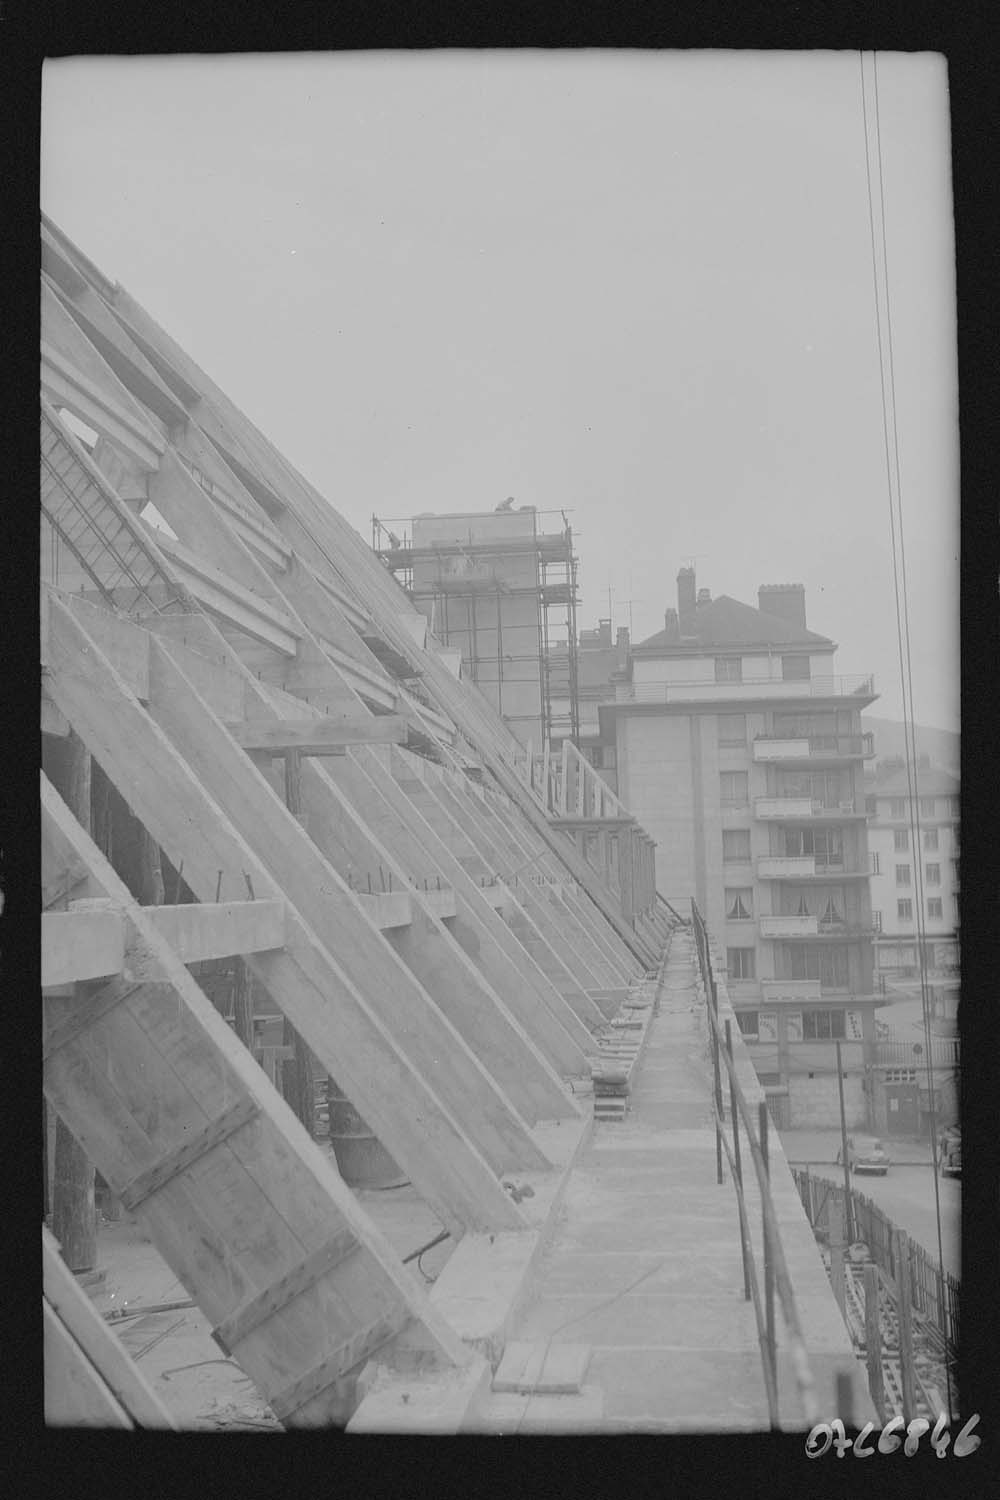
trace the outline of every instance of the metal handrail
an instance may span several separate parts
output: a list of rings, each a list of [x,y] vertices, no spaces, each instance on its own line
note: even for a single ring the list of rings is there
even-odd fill
[[[729,1161],[738,1200],[746,1300],[753,1300],[771,1427],[778,1427],[777,1355],[774,1319],[774,1294],[776,1289],[788,1338],[789,1350],[807,1427],[811,1428],[819,1418],[816,1392],[783,1248],[769,1184],[767,1105],[760,1101],[756,1136],[750,1111],[733,1062],[730,1022],[726,1022],[726,1041],[721,1043],[718,1014],[718,997],[705,923],[695,901],[691,898],[692,922],[706,998],[712,1040],[718,1180],[722,1183],[721,1160],[723,1148]],[[764,1253],[764,1306],[762,1314],[742,1179],[738,1123],[742,1119],[760,1192]],[[726,1138],[719,1063],[720,1053],[729,1077],[733,1142],[732,1150]]]
[[[785,679],[766,676],[747,676],[729,681],[710,678],[671,682],[642,682],[620,683],[616,685],[616,702],[656,702],[683,701],[691,696],[691,690],[710,689],[721,697],[730,689],[730,696],[739,697],[741,688],[771,688],[775,697],[824,697],[875,696],[873,674],[830,674],[808,679]]]

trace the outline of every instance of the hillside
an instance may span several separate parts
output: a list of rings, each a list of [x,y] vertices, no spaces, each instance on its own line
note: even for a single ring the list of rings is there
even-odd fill
[[[960,769],[960,733],[919,725],[914,726],[917,754],[927,754],[933,763],[958,774]],[[862,713],[862,727],[875,733],[876,758],[905,755],[905,738],[903,722]]]

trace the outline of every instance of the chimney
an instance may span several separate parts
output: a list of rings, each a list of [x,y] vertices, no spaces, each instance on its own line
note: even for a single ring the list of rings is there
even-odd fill
[[[630,633],[628,627],[619,627],[617,631],[616,644],[618,649],[627,651],[630,643]]]
[[[695,622],[696,588],[695,571],[693,567],[682,567],[677,576],[677,588],[679,627],[681,637],[695,635]]]
[[[599,620],[599,640],[602,648],[606,648],[611,646],[611,619],[603,620]]]
[[[678,616],[677,611],[671,608],[665,610],[664,621],[665,635],[668,642],[672,642],[679,641],[680,635]]]
[[[758,606],[761,611],[778,617],[804,630],[807,628],[806,623],[805,594],[804,585],[797,584],[784,584],[760,585],[758,592]]]

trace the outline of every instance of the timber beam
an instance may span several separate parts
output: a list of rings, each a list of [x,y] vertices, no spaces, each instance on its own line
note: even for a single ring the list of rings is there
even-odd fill
[[[55,702],[174,866],[184,859],[184,878],[196,894],[212,901],[222,873],[233,889],[250,877],[256,897],[287,899],[285,949],[247,957],[249,967],[436,1213],[451,1231],[523,1229],[525,1220],[498,1181],[501,1169],[492,1167],[477,1145],[499,1123],[491,1099],[491,1080],[481,1069],[459,1119],[442,1101],[467,1050],[459,1037],[437,1047],[399,1002],[409,987],[389,984],[367,964],[373,931],[357,903],[346,893],[355,917],[342,936],[326,898],[342,884],[207,707],[173,666],[170,689],[161,677],[155,696],[173,696],[212,737],[206,761],[214,766],[212,795],[160,726],[145,712],[67,608],[52,598],[49,637],[51,685]],[[258,845],[279,846],[297,892],[284,891],[247,840],[248,833]],[[247,819],[238,833],[214,796],[229,781],[247,800]],[[412,1053],[416,1039],[433,1048],[427,1070]],[[300,890],[319,925],[315,930],[296,906]],[[281,832],[261,825],[260,810],[281,818]],[[341,963],[346,959],[362,977],[360,989]],[[158,667],[168,660],[157,646]]]
[[[354,1388],[368,1329],[379,1322],[434,1367],[467,1366],[471,1356],[371,1222],[339,1174],[267,1080],[43,775],[41,780],[42,820],[53,822],[88,870],[95,889],[127,914],[129,979],[110,982],[83,1016],[75,1007],[72,1026],[48,1012],[43,1080],[46,1096],[118,1196],[136,1202],[152,1242],[214,1327],[223,1329],[236,1360],[287,1426],[342,1425],[357,1402]],[[302,1398],[288,1402],[290,1388]]]
[[[368,715],[364,717],[348,718],[328,717],[297,720],[253,720],[226,724],[236,743],[246,750],[280,756],[291,750],[310,757],[341,753],[347,745],[373,743],[405,744],[408,731],[406,721],[398,715]]]

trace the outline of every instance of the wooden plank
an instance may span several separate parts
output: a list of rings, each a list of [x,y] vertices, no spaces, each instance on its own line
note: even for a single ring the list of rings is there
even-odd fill
[[[291,721],[287,719],[260,719],[227,724],[229,731],[238,744],[246,750],[270,752],[277,756],[293,750],[303,755],[318,756],[338,751],[351,744],[378,743],[405,744],[408,730],[405,720],[397,715],[380,716],[369,714],[367,719],[328,717]]]
[[[345,1342],[330,1356],[318,1364],[313,1370],[271,1399],[269,1404],[279,1420],[283,1420],[311,1400],[328,1386],[333,1384],[365,1361],[399,1332],[402,1325],[399,1314],[387,1314]]]
[[[506,1345],[492,1382],[492,1390],[496,1393],[546,1394],[551,1395],[578,1393],[581,1388],[592,1351],[590,1345],[568,1343],[554,1344],[549,1341],[515,1341]]]
[[[403,1267],[319,1149],[307,1137],[289,1111],[91,843],[79,830],[78,848],[104,892],[125,907],[136,936],[127,956],[141,988],[73,1051],[62,1049],[45,1068],[45,1093],[86,1141],[101,1171],[114,1188],[123,1186],[221,1103],[247,1096],[256,1102],[259,1116],[145,1200],[142,1213],[153,1242],[213,1324],[221,1323],[246,1301],[301,1265],[303,1259],[347,1229],[359,1242],[359,1250],[242,1340],[239,1361],[266,1398],[304,1376],[379,1316],[406,1318],[406,1337],[439,1362],[466,1365],[470,1356]],[[332,1420],[331,1404],[320,1393],[289,1419],[297,1424]],[[43,816],[64,821],[67,837],[74,837],[71,816],[43,781]],[[148,990],[164,983],[174,988],[172,1005],[149,1001]]]
[[[74,911],[42,913],[41,976],[43,989],[78,981],[97,979],[119,973],[123,965],[125,948],[124,925],[120,914],[113,911]]]
[[[124,1207],[132,1211],[200,1158],[223,1143],[255,1118],[259,1108],[253,1099],[247,1097],[239,1100],[210,1123],[198,1134],[145,1170],[122,1189],[118,1195]]]
[[[236,628],[285,656],[294,657],[299,634],[292,619],[265,599],[245,588],[227,575],[198,557],[180,543],[157,530],[156,543],[170,560],[177,575],[194,598],[206,608]]]
[[[87,997],[77,1000],[70,1014],[57,1024],[50,1027],[43,1042],[43,1062],[49,1060],[62,1048],[72,1044],[103,1016],[129,998],[140,986],[113,982]],[[164,991],[164,1000],[169,992]]]
[[[64,715],[59,712],[49,696],[47,691],[43,672],[41,701],[40,702],[40,729],[42,734],[64,739],[70,732],[70,726]]]
[[[352,1232],[345,1229],[309,1256],[297,1267],[240,1306],[212,1332],[213,1338],[227,1356],[260,1324],[270,1318],[335,1268],[349,1255],[359,1249],[359,1242]]]
[[[286,950],[248,957],[248,964],[327,1069],[331,1071],[384,1145],[447,1226],[458,1231],[523,1227],[524,1219],[427,1078],[400,1049],[392,1019],[384,1026],[351,979],[293,907],[286,918]],[[185,880],[202,898],[213,901],[221,868],[235,889],[250,875],[256,896],[277,899],[283,892],[247,843],[237,836],[188,765],[137,702],[66,608],[53,598],[50,634],[54,693],[61,708],[114,777],[116,785],[176,867],[183,858]],[[216,725],[225,763],[244,762],[220,723]],[[249,801],[252,815],[265,800],[259,790]],[[316,859],[316,852],[291,819],[291,826]],[[322,881],[328,885],[337,878],[324,863]],[[390,1006],[392,995],[374,996]]]
[[[48,1302],[42,1299],[44,1388],[45,1425],[131,1429],[134,1425],[127,1413]]]
[[[250,900],[216,903],[189,903],[145,908],[148,918],[155,929],[170,945],[182,962],[188,963],[278,949],[285,945],[285,903],[281,900]]]
[[[173,1429],[176,1425],[167,1410],[60,1257],[57,1241],[43,1225],[42,1232],[43,1298],[85,1357],[96,1371],[132,1424],[144,1427]],[[49,1387],[52,1371],[45,1369],[46,1387],[46,1415],[49,1420]],[[53,1407],[58,1384],[53,1381]]]

